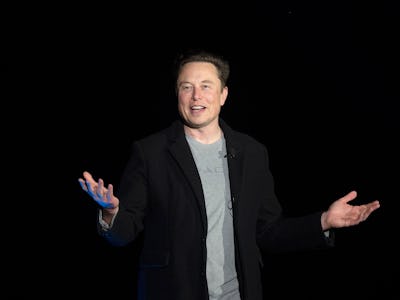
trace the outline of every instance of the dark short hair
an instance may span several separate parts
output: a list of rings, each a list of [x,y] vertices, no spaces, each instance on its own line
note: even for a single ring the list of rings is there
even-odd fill
[[[221,55],[214,52],[209,51],[202,49],[190,49],[177,55],[174,64],[174,71],[173,69],[174,74],[175,84],[177,83],[177,80],[181,70],[184,65],[191,62],[205,62],[213,64],[217,68],[218,76],[221,82],[221,87],[226,87],[230,72],[230,66],[228,61]]]

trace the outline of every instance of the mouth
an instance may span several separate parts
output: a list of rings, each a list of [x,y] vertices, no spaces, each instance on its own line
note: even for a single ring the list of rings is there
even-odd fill
[[[191,106],[191,110],[195,111],[199,111],[205,109],[206,107],[205,106],[195,105],[196,106]]]

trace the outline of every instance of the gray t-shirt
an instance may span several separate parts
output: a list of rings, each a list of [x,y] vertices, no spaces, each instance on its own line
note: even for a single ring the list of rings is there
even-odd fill
[[[235,263],[233,223],[233,214],[231,202],[228,167],[226,156],[226,148],[224,136],[213,144],[203,144],[195,140],[191,136],[186,136],[192,152],[201,179],[205,202],[208,223],[207,242],[207,278],[210,300],[240,300]]]

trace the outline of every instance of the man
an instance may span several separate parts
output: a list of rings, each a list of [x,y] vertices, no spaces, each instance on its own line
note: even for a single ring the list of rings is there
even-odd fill
[[[133,143],[130,157],[115,195],[113,184],[106,186],[101,178],[96,181],[90,173],[85,171],[79,181],[82,187],[99,205],[99,233],[113,245],[121,246],[133,242],[142,232],[144,238],[140,256],[139,299],[205,300],[209,299],[262,300],[261,263],[261,252],[297,251],[328,248],[332,246],[334,237],[330,229],[355,225],[367,219],[369,215],[379,207],[379,201],[357,206],[349,205],[350,201],[356,198],[356,192],[352,191],[331,204],[328,210],[296,218],[284,218],[281,214],[281,208],[274,191],[273,177],[270,172],[268,153],[264,145],[247,135],[233,130],[220,118],[220,111],[228,96],[229,64],[225,59],[215,54],[201,51],[181,55],[176,64],[176,89],[180,118],[168,128]]]

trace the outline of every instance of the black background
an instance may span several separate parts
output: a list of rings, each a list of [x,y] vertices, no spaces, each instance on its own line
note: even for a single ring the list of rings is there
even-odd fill
[[[8,275],[11,299],[24,299],[35,296],[56,299],[66,296],[80,296],[92,299],[135,299],[136,263],[140,243],[123,248],[112,248],[96,235],[96,207],[79,186],[78,179],[85,169],[109,183],[117,184],[132,141],[167,126],[176,116],[176,105],[170,73],[170,64],[177,51],[192,47],[203,47],[223,53],[232,62],[228,98],[221,115],[234,128],[254,136],[268,147],[278,195],[288,215],[299,215],[328,207],[330,203],[355,188],[360,195],[353,203],[359,204],[379,199],[382,206],[364,224],[336,231],[337,245],[332,251],[279,255],[265,258],[264,283],[267,299],[284,299],[290,297],[309,299],[395,299],[394,284],[398,281],[396,242],[398,234],[397,213],[399,168],[398,153],[399,119],[398,115],[399,83],[398,9],[392,2],[368,3],[351,1],[336,2],[248,1],[240,4],[203,3],[120,5],[59,5],[48,7],[24,7],[14,12],[18,18],[10,21],[10,42],[2,69],[5,86],[9,87],[9,111],[14,118],[5,131],[14,160],[10,171],[12,208],[6,230],[11,252]]]

